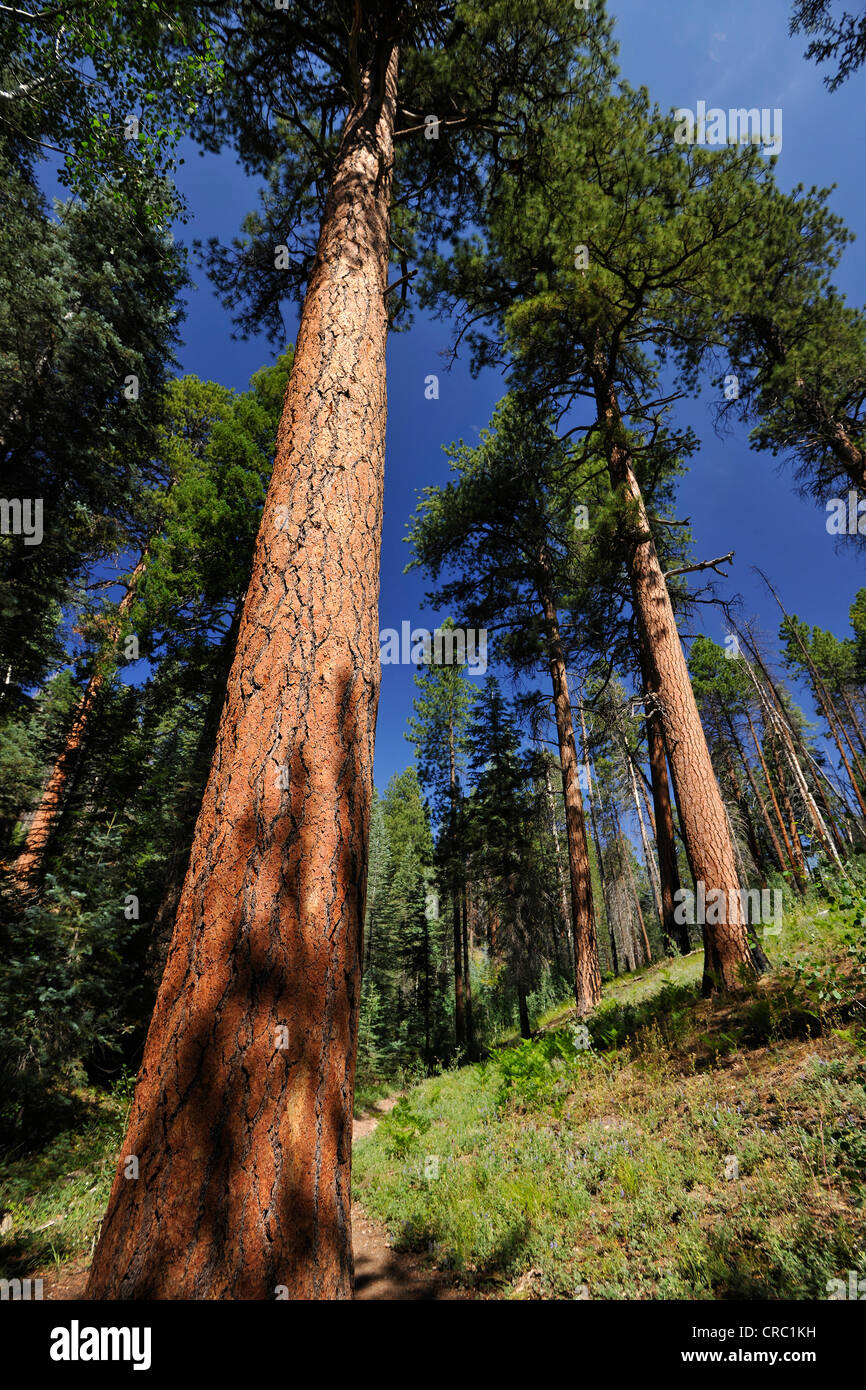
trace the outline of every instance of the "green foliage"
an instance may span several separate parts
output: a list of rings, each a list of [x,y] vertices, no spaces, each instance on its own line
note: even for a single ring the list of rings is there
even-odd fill
[[[0,979],[0,1135],[6,1141],[36,1134],[70,1106],[69,1089],[84,1081],[86,1066],[104,1065],[121,1052],[131,1032],[146,1025],[147,1013],[136,961],[140,924],[126,916],[122,878],[116,856],[120,836],[114,831],[92,835],[88,853],[67,869],[64,885],[50,878],[41,901],[27,906],[16,920],[14,938],[8,943]]]
[[[219,62],[212,53],[209,34],[192,4],[150,0],[145,6],[120,0],[90,0],[86,6],[29,6],[24,2],[7,8],[0,38],[0,138],[20,168],[31,175],[37,160],[55,152],[63,156],[58,177],[81,198],[108,191],[115,203],[141,201],[153,222],[162,221],[173,208],[173,200],[155,194],[154,176],[169,172],[183,125],[196,112],[201,95],[219,75]],[[131,116],[138,117],[138,131],[127,127]]]
[[[492,1055],[491,1064],[495,1066],[501,1079],[497,1093],[497,1102],[501,1108],[510,1105],[527,1111],[548,1108],[557,1114],[556,1096],[562,1097],[575,1082],[576,1069],[589,1061],[590,1038],[585,1028],[575,1025],[570,1028],[548,1032],[535,1039],[523,1040],[519,1045],[500,1049]]]
[[[77,625],[94,636],[77,663],[84,681],[98,665],[104,679],[48,850],[45,887],[26,907],[8,890],[2,908],[8,940],[0,976],[0,1068],[4,1083],[3,1131],[6,1135],[53,1124],[81,1075],[131,1060],[143,1039],[167,942],[153,938],[163,908],[184,872],[234,650],[237,614],[247,584],[292,349],[254,376],[249,393],[234,393],[192,377],[174,381],[166,388],[159,426],[159,467],[139,495],[141,519],[147,522],[146,570],[135,595],[132,626],[152,660],[146,679],[132,686],[122,682],[120,644],[106,644],[102,633],[117,604],[89,604]],[[77,673],[66,669],[46,684],[36,697],[11,706],[0,724],[0,766],[17,774],[15,783],[3,782],[0,822],[11,861],[22,835],[15,821],[36,800],[66,739],[82,690]]]
[[[0,407],[4,496],[42,502],[42,543],[29,547],[19,535],[0,535],[0,654],[8,678],[5,700],[43,679],[62,659],[58,627],[61,606],[93,566],[136,542],[147,525],[149,493],[165,479],[159,464],[158,435],[163,396],[178,335],[178,295],[185,278],[178,250],[165,232],[151,225],[132,200],[119,205],[100,190],[88,202],[70,201],[50,217],[43,198],[0,154]],[[126,394],[132,377],[137,381],[137,397]]]
[[[432,1123],[429,1118],[414,1112],[411,1101],[402,1096],[382,1122],[384,1148],[390,1157],[405,1158],[418,1150],[422,1139],[430,1129]]]
[[[266,331],[277,341],[284,335],[283,306],[305,295],[331,166],[340,146],[344,122],[366,79],[378,85],[396,39],[400,53],[396,98],[393,259],[396,263],[422,257],[478,218],[485,183],[516,163],[530,162],[547,124],[579,102],[594,71],[611,69],[610,22],[600,6],[585,13],[568,0],[422,0],[408,7],[387,3],[353,9],[340,2],[293,7],[279,14],[238,0],[209,11],[216,52],[223,61],[222,78],[192,135],[208,150],[231,145],[263,189],[258,207],[243,220],[242,233],[229,248],[210,241],[206,257],[212,277],[245,336]],[[443,113],[439,139],[425,138],[422,113]],[[275,269],[274,246],[288,247],[289,266]]]
[[[488,1064],[447,1072],[415,1088],[407,1098],[406,1144],[393,1146],[384,1127],[356,1146],[353,1171],[356,1194],[367,1212],[386,1221],[396,1248],[421,1252],[467,1287],[487,1297],[625,1299],[819,1299],[827,1297],[827,1280],[863,1267],[866,1236],[861,1115],[866,1098],[862,1024],[832,1029],[806,1042],[780,1018],[772,1038],[749,1032],[750,999],[734,1015],[698,998],[698,981],[684,983],[684,972],[699,963],[692,958],[657,967],[614,987],[612,1000],[588,1020],[593,1049],[575,1049],[566,1028],[501,1051]],[[845,945],[841,916],[814,917],[815,904],[785,929],[785,949],[820,963]],[[785,1008],[783,984],[772,977],[755,987]],[[419,1154],[437,1177],[419,1180]],[[701,1033],[721,1044],[710,1051],[699,1046]]]
[[[362,1087],[367,1087],[379,1077],[401,1078],[414,1069],[430,1067],[444,1047],[443,943],[441,925],[429,902],[433,843],[429,819],[414,766],[391,779],[383,798],[376,798],[372,809],[364,969],[357,1067]]]
[[[69,1098],[64,1117],[66,1126],[35,1148],[36,1134],[22,1135],[16,1148],[0,1156],[0,1213],[10,1227],[0,1238],[0,1278],[23,1277],[76,1256],[89,1255],[105,1210],[128,1117],[131,1076],[124,1072],[110,1088],[78,1088]]]
[[[834,91],[862,66],[866,58],[866,12],[852,13],[845,8],[839,16],[833,13],[832,0],[795,0],[790,21],[790,33],[806,33],[811,38],[804,57],[820,64],[832,62],[836,69],[825,74],[824,81],[830,91]]]

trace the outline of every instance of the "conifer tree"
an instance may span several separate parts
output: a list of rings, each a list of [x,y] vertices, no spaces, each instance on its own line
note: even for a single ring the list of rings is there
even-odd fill
[[[421,233],[431,244],[477,210],[479,182],[513,159],[528,158],[543,126],[578,100],[587,68],[600,58],[593,37],[608,25],[566,3],[523,0],[348,3],[270,8],[242,2],[209,7],[225,74],[198,137],[213,148],[233,141],[247,169],[269,185],[240,268],[231,255],[224,285],[233,303],[247,302],[247,323],[281,332],[279,303],[305,285],[295,356],[217,743],[175,924],[174,943],[153,1019],[124,1147],[140,1153],[145,1182],[129,1184],[119,1167],[90,1275],[90,1296],[271,1297],[278,1286],[298,1297],[343,1298],[351,1296],[351,1120],[379,662],[377,611],[386,407],[385,366],[392,252],[406,256]],[[239,1185],[233,1179],[239,1164],[252,1178]],[[229,1247],[221,1235],[228,1225],[239,1234]],[[395,195],[403,207],[392,225]]]
[[[706,926],[704,989],[738,989],[756,970],[739,907],[737,865],[724,808],[691,687],[657,541],[641,481],[646,450],[664,415],[659,399],[661,363],[676,363],[686,384],[707,348],[703,313],[744,234],[748,239],[767,174],[755,149],[706,150],[678,143],[675,123],[650,106],[648,95],[624,85],[598,108],[591,123],[571,119],[550,133],[530,173],[503,178],[492,191],[482,238],[465,238],[450,265],[433,265],[431,287],[464,304],[463,327],[474,346],[475,364],[509,361],[512,381],[555,403],[562,416],[587,401],[589,415],[577,420],[606,461],[610,485],[620,502],[631,600],[650,695],[657,705],[693,877],[730,903],[729,921]]]

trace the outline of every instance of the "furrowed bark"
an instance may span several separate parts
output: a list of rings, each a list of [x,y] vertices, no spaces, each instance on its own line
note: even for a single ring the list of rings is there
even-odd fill
[[[614,390],[600,365],[594,377],[599,418],[605,436],[611,485],[621,490],[632,512],[633,536],[627,563],[648,688],[659,708],[669,765],[675,785],[690,866],[696,882],[704,882],[706,893],[724,893],[725,921],[707,922],[703,928],[705,954],[703,986],[705,994],[716,988],[735,990],[756,973],[743,918],[736,859],[723,803],[691,685],[667,587],[657,555],[641,490],[634,472]]]
[[[214,757],[121,1156],[88,1285],[89,1298],[243,1299],[351,1297],[353,1279],[350,1202],[351,1131],[375,725],[380,673],[377,612],[385,431],[386,291],[397,50],[384,43],[362,76],[360,95],[347,120],[329,191],[278,434],[277,449]],[[139,1177],[125,1177],[128,1155],[138,1157]]]
[[[98,655],[90,678],[76,709],[71,727],[62,750],[54,765],[33,818],[29,826],[25,843],[14,865],[11,878],[13,887],[24,896],[30,896],[38,885],[48,848],[58,824],[98,697],[108,677],[108,652],[118,642],[126,616],[134,601],[137,584],[147,565],[148,553],[145,549],[129,578],[126,590],[108,627],[104,646]]]

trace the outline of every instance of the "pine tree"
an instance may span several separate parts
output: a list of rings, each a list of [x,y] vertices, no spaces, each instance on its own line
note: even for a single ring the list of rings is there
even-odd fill
[[[450,901],[452,928],[452,958],[454,982],[455,1040],[457,1048],[474,1049],[467,992],[470,986],[466,966],[468,951],[464,938],[463,905],[466,873],[462,818],[463,798],[462,778],[467,746],[467,732],[474,696],[463,666],[458,664],[435,663],[435,640],[431,662],[423,673],[414,678],[420,693],[413,703],[416,718],[410,721],[408,736],[415,745],[420,780],[425,789],[437,829],[437,858],[442,885]],[[453,631],[453,619],[442,624],[442,631]]]
[[[539,877],[536,857],[535,822],[538,812],[530,790],[529,771],[520,754],[520,733],[514,710],[507,703],[495,678],[487,677],[466,737],[475,785],[467,809],[467,837],[471,846],[474,878],[484,883],[488,910],[496,913],[499,922],[496,949],[506,963],[506,983],[516,994],[520,1032],[525,1039],[532,1035],[528,999],[540,978],[541,956],[538,928],[543,898],[537,891]]]
[[[265,212],[248,265],[268,268],[264,295],[253,299],[252,320],[261,328],[265,304],[306,283],[295,356],[222,719],[175,926],[175,943],[158,998],[124,1147],[141,1153],[147,1181],[130,1185],[119,1168],[88,1285],[90,1296],[269,1297],[279,1285],[298,1297],[349,1297],[352,1288],[350,1166],[352,1103],[379,664],[377,610],[386,405],[385,364],[394,194],[407,200],[394,231],[438,239],[476,206],[480,177],[529,150],[538,130],[576,96],[585,62],[575,46],[596,23],[561,0],[552,7],[525,0],[455,6],[385,0],[371,7],[338,3],[282,11],[244,4],[213,7],[226,78],[198,135],[215,147],[233,138],[249,171],[270,177]],[[444,139],[424,139],[428,110],[442,123]],[[248,286],[233,267],[228,289],[236,304]],[[254,1177],[240,1186],[232,1180],[239,1164]],[[156,1188],[163,1193],[159,1226],[153,1220]],[[238,1233],[230,1249],[221,1236],[227,1225]],[[274,295],[275,268],[289,269]]]
[[[825,75],[824,81],[830,91],[834,91],[862,66],[866,58],[866,8],[854,14],[845,9],[840,16],[834,15],[830,0],[795,0],[790,23],[790,34],[803,32],[811,37],[805,57],[819,63],[834,62],[836,70]]]
[[[437,581],[444,568],[457,574],[429,595],[436,604],[456,607],[467,625],[498,631],[497,647],[516,670],[548,667],[553,695],[565,801],[577,1007],[584,1014],[599,1001],[601,985],[592,901],[592,895],[566,659],[568,636],[560,627],[560,609],[569,574],[574,540],[576,497],[582,497],[580,462],[560,445],[546,417],[514,396],[499,405],[489,430],[474,449],[459,443],[449,451],[456,480],[444,488],[426,489],[409,534],[417,563]]]
[[[159,465],[159,434],[164,390],[172,364],[180,314],[176,298],[185,278],[176,248],[132,199],[119,204],[109,191],[97,191],[88,202],[69,201],[53,220],[37,190],[0,157],[0,441],[5,499],[40,509],[39,543],[9,527],[5,514],[0,542],[0,664],[5,680],[4,701],[43,678],[61,659],[59,612],[92,567],[126,547],[140,551],[148,523],[148,493],[166,482]]]
[[[731,903],[730,921],[706,926],[704,989],[737,989],[756,972],[739,906],[736,860],[724,808],[691,687],[664,570],[641,483],[649,420],[660,426],[664,412],[658,404],[661,362],[677,361],[684,381],[690,380],[689,351],[699,359],[706,348],[702,309],[744,233],[751,235],[757,194],[767,177],[755,149],[703,150],[678,144],[674,122],[651,108],[647,93],[621,89],[594,112],[593,122],[568,121],[552,130],[529,175],[502,179],[494,190],[484,219],[485,243],[465,241],[452,269],[440,265],[434,280],[449,297],[464,301],[464,328],[485,318],[493,327],[472,329],[476,364],[508,357],[513,381],[566,411],[588,400],[593,443],[606,459],[610,485],[620,502],[630,592],[649,694],[658,708],[692,874]]]

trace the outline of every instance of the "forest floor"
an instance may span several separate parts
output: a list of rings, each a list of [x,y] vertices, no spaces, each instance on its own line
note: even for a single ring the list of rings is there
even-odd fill
[[[60,1184],[53,1202],[67,1203],[74,1228],[67,1233],[77,1245],[75,1230],[80,1236],[83,1211],[101,1212],[104,1206],[104,1163],[96,1170],[77,1169],[55,1177],[41,1190],[41,1200],[33,1196],[9,1211],[4,1201],[4,1220],[0,1220],[0,1235],[12,1237],[5,1245],[4,1277],[28,1277],[42,1280],[42,1295],[45,1300],[74,1300],[83,1298],[89,1270],[91,1249],[63,1259],[60,1228],[66,1224],[64,1212],[57,1213],[44,1222],[38,1221],[36,1207],[52,1201],[55,1181]],[[432,1300],[462,1298],[469,1296],[452,1277],[412,1253],[395,1251],[384,1223],[368,1217],[359,1203],[353,1204],[353,1244],[355,1263],[355,1299],[360,1300]],[[393,1108],[401,1096],[395,1095],[378,1100],[353,1121],[353,1146],[374,1132],[381,1118]],[[49,1244],[54,1257],[49,1264],[32,1257]],[[80,1191],[80,1178],[98,1178],[87,1191]],[[44,1176],[55,1166],[49,1161]],[[24,1258],[15,1258],[16,1246]],[[64,1151],[60,1143],[57,1158]],[[30,1246],[31,1258],[24,1255]],[[99,1191],[98,1202],[91,1201]]]
[[[434,1268],[424,1259],[405,1251],[395,1251],[385,1224],[368,1217],[358,1201],[353,1203],[352,1218],[356,1300],[411,1300],[415,1301],[462,1298],[469,1296],[448,1273]],[[376,1102],[364,1115],[353,1120],[353,1148],[375,1131],[382,1117],[394,1108],[401,1096],[395,1095]]]
[[[774,971],[734,1001],[700,999],[700,952],[610,982],[581,1039],[572,1011],[562,1006],[539,1019],[533,1040],[507,1039],[485,1062],[445,1071],[397,1095],[371,1094],[355,1121],[353,1175],[357,1298],[364,1300],[505,1299],[826,1299],[829,1280],[866,1274],[866,1033],[866,901],[839,901],[811,900],[786,917],[782,935],[768,943]],[[43,1278],[46,1299],[79,1298],[110,1188],[131,1097],[129,1077],[110,1094],[81,1089],[68,1124],[41,1148],[0,1157],[0,1276]]]
[[[589,1047],[569,1009],[551,1010],[528,1042],[512,1039],[484,1062],[430,1078],[407,1092],[356,1152],[354,1192],[368,1214],[386,1225],[395,1251],[421,1253],[478,1297],[505,1299],[822,1299],[853,1270],[866,1275],[866,994],[865,901],[813,899],[788,915],[781,935],[767,941],[773,972],[733,1000],[701,999],[699,952],[608,983],[603,1002],[586,1021]]]

